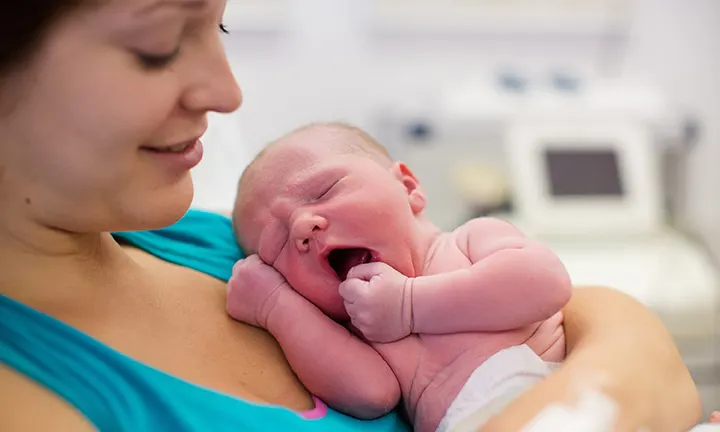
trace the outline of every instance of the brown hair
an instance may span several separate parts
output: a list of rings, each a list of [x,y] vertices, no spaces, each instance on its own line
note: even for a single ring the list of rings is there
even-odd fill
[[[79,7],[89,3],[96,3],[98,0],[12,0],[4,2],[3,10],[0,14],[0,31],[2,35],[0,39],[0,86],[9,74],[18,70],[30,63],[50,29],[58,20]]]

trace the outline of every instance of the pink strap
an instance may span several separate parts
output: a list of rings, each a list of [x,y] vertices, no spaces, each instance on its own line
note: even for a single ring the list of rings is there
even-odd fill
[[[316,420],[322,418],[327,414],[328,408],[326,404],[321,400],[313,395],[313,399],[315,406],[312,410],[306,411],[301,412],[302,417],[309,420]]]

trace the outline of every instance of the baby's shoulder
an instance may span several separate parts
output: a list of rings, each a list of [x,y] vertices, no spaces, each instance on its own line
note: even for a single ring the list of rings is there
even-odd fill
[[[456,239],[461,247],[467,244],[469,240],[478,241],[486,241],[500,238],[515,237],[524,237],[521,231],[511,223],[503,219],[492,217],[480,217],[468,221],[457,228],[454,232]]]
[[[500,231],[501,232],[511,231],[514,232],[519,232],[518,228],[508,221],[500,218],[486,216],[488,217],[480,217],[469,220],[458,227],[454,232],[466,235],[469,233],[481,232],[486,234]]]
[[[441,233],[435,240],[432,246],[429,257],[426,262],[425,275],[435,274],[448,272],[468,267],[468,259],[461,246],[462,243],[467,243],[466,239],[461,238],[462,234],[457,228],[455,231]]]

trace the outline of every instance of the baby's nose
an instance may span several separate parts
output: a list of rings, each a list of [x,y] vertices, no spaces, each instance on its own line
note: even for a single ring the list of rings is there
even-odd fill
[[[293,226],[293,235],[296,246],[299,252],[307,252],[310,246],[310,242],[316,234],[318,232],[327,229],[328,223],[324,217],[307,213],[305,213],[298,216],[295,220]]]

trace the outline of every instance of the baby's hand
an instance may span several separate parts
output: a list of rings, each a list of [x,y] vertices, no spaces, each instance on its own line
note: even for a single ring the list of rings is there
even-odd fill
[[[340,284],[339,291],[344,300],[344,304],[353,326],[359,330],[370,342],[391,342],[404,338],[412,332],[412,280],[406,277],[385,263],[377,262],[356,266],[350,270],[345,281]]]
[[[712,424],[720,424],[720,411],[716,411],[711,414],[709,421]]]
[[[252,255],[237,262],[234,267],[232,276],[227,287],[227,311],[230,316],[238,320],[257,327],[267,329],[267,319],[281,293],[292,290],[281,274],[265,263],[256,255]]]

